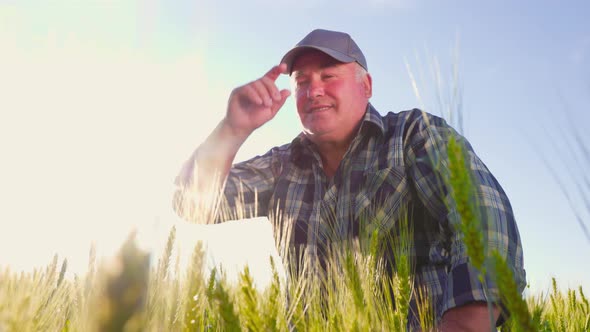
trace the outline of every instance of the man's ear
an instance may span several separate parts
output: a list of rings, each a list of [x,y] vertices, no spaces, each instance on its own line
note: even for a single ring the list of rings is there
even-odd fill
[[[363,82],[364,86],[365,94],[368,100],[372,95],[372,78],[370,74],[368,72],[365,76],[364,74]]]

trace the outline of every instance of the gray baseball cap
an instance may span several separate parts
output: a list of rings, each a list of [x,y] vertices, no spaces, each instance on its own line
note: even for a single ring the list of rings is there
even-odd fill
[[[288,73],[292,74],[292,66],[297,56],[303,51],[307,49],[315,49],[324,53],[341,62],[347,63],[356,62],[362,66],[366,70],[368,70],[366,60],[361,50],[349,34],[341,32],[319,29],[315,29],[306,36],[282,57],[281,63],[286,63]]]

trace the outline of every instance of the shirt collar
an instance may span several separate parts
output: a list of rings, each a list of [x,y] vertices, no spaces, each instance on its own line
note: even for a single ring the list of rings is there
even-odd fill
[[[363,118],[360,130],[360,132],[365,134],[376,133],[383,135],[385,134],[385,128],[383,122],[382,117],[378,111],[369,103],[367,106],[367,110]]]

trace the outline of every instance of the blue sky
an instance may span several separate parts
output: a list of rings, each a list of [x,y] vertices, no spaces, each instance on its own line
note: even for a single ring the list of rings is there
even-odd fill
[[[551,275],[565,285],[590,287],[589,243],[584,237],[569,204],[541,158],[546,158],[569,187],[587,175],[581,165],[575,166],[568,137],[573,126],[579,128],[587,145],[590,95],[590,25],[587,20],[590,4],[584,1],[405,1],[370,0],[365,2],[314,0],[191,1],[187,0],[107,1],[0,1],[0,91],[4,91],[0,106],[0,146],[3,150],[0,198],[7,203],[0,213],[0,222],[5,230],[0,237],[0,262],[20,268],[47,263],[54,251],[72,257],[73,266],[83,266],[91,239],[104,248],[117,247],[132,226],[149,229],[149,238],[156,242],[172,223],[183,227],[187,239],[202,237],[207,231],[179,223],[170,210],[171,181],[182,162],[222,117],[230,89],[257,78],[277,62],[288,49],[315,27],[349,32],[364,51],[374,83],[373,104],[383,113],[421,106],[413,92],[406,65],[416,74],[426,109],[438,115],[430,67],[437,58],[443,79],[443,91],[448,96],[453,63],[458,65],[463,96],[465,135],[503,186],[513,204],[525,250],[525,265],[533,291],[547,289]],[[241,160],[288,141],[301,130],[293,103],[289,101],[276,118],[253,135],[237,157]],[[288,89],[288,78],[282,77],[278,84]],[[589,211],[579,208],[589,226]],[[573,194],[576,206],[583,207],[578,195]]]

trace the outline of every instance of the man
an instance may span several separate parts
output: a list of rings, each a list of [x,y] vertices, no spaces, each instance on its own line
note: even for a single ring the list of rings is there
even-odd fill
[[[446,203],[448,188],[440,181],[447,169],[436,164],[436,148],[443,150],[451,137],[462,138],[440,118],[415,110],[381,116],[369,102],[372,92],[372,81],[364,54],[348,34],[325,30],[314,30],[285,55],[280,64],[272,68],[261,78],[233,90],[229,98],[226,116],[186,163],[177,178],[177,184],[184,187],[195,183],[194,174],[199,175],[198,186],[203,187],[224,183],[224,196],[230,204],[237,204],[237,197],[241,198],[243,208],[266,216],[278,209],[295,220],[294,241],[318,253],[327,227],[358,231],[359,218],[377,204],[381,206],[375,221],[382,230],[392,226],[401,207],[410,205],[417,211],[414,232],[417,282],[430,285],[442,329],[450,331],[489,331],[490,324],[485,295],[474,268],[470,264],[456,227],[457,212]],[[470,147],[466,144],[477,193],[481,200],[485,241],[501,250],[515,273],[520,288],[525,286],[520,238],[514,220],[512,210],[504,191]],[[304,131],[289,144],[273,148],[266,154],[232,166],[237,151],[251,133],[274,117],[290,95],[288,90],[279,91],[274,81],[282,74],[290,74],[294,83],[294,98]],[[492,284],[487,295],[494,304],[494,317],[499,323],[500,309],[497,290]],[[187,215],[182,192],[178,191],[175,197],[175,208],[180,215]],[[208,174],[220,171],[221,179],[213,180]]]

